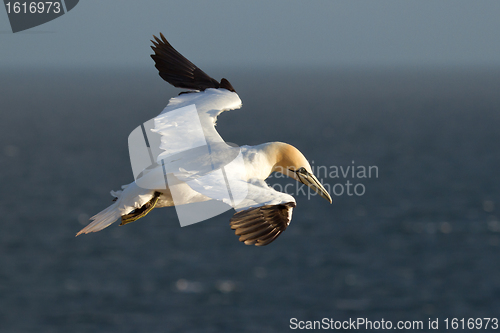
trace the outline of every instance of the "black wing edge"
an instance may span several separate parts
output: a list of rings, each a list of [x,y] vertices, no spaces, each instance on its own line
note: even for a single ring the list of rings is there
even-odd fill
[[[202,91],[208,88],[223,88],[233,92],[235,91],[229,81],[223,78],[220,83],[208,75],[174,49],[161,32],[159,38],[153,35],[155,40],[150,41],[155,45],[151,47],[155,53],[151,57],[155,62],[155,66],[158,70],[161,77],[166,81],[175,87],[191,89]]]
[[[264,246],[269,244],[275,240],[280,234],[286,230],[290,222],[289,216],[289,210],[294,208],[297,205],[293,202],[276,205],[267,205],[238,212],[234,214],[230,221],[231,229],[235,230],[235,234],[239,236],[239,241],[243,242],[247,245]]]

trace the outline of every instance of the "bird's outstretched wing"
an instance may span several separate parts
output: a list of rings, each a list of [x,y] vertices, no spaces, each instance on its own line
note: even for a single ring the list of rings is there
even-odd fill
[[[230,220],[230,227],[235,230],[235,234],[241,237],[238,239],[248,245],[262,246],[267,245],[276,239],[288,226],[292,218],[292,213],[293,209],[296,205],[295,200],[292,196],[286,193],[280,192],[267,185],[266,181],[254,179],[247,182],[247,194],[245,198],[233,207],[238,211]]]
[[[252,208],[238,212],[231,218],[230,223],[231,228],[235,230],[235,234],[239,236],[239,240],[247,245],[263,246],[267,245],[276,239],[288,226],[291,220],[292,210],[296,205],[294,201],[282,204],[274,205],[266,205],[259,207]]]
[[[217,116],[224,111],[237,109],[241,107],[241,100],[231,85],[226,79],[222,79],[220,83],[213,79],[173,48],[160,32],[160,38],[155,37],[152,48],[155,53],[152,57],[161,77],[174,86],[197,90],[198,92],[183,94],[171,99],[166,107],[159,116],[144,125],[145,130],[152,148],[159,148],[159,152],[153,152],[153,157],[159,161],[163,158],[201,146],[209,145],[208,151],[215,144],[223,144],[224,142],[215,128]]]
[[[158,70],[161,77],[166,81],[175,87],[184,88],[202,91],[208,88],[224,88],[235,93],[235,91],[231,84],[224,78],[219,82],[208,75],[173,48],[163,35],[164,34],[160,33],[160,38],[153,36],[155,40],[151,40],[154,46],[150,46],[156,54],[150,56],[155,62],[155,66]]]

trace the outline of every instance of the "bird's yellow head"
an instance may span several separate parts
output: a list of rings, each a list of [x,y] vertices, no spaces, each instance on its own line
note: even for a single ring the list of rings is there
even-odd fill
[[[331,197],[321,183],[314,175],[311,167],[309,163],[302,153],[296,148],[289,144],[278,142],[268,145],[268,156],[273,156],[275,159],[275,163],[272,172],[279,172],[300,182],[308,186],[322,197],[332,203]]]

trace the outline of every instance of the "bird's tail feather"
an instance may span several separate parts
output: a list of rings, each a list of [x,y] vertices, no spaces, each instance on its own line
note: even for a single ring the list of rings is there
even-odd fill
[[[82,234],[86,234],[92,232],[96,232],[101,230],[107,227],[117,220],[121,215],[119,208],[118,202],[116,202],[99,213],[90,218],[92,222],[84,228],[77,233],[76,236]]]

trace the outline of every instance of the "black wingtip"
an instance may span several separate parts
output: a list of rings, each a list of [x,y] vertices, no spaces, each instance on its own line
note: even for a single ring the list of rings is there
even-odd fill
[[[222,79],[220,83],[208,75],[173,48],[161,32],[159,38],[153,35],[154,40],[150,41],[154,44],[151,47],[154,53],[151,57],[155,62],[155,67],[158,69],[160,77],[175,87],[184,88],[202,91],[208,88],[223,88],[233,92],[235,91],[231,84],[226,79]]]
[[[232,92],[236,92],[232,85],[231,84],[227,79],[223,78],[222,78],[220,82],[219,87],[222,88],[226,89]]]

